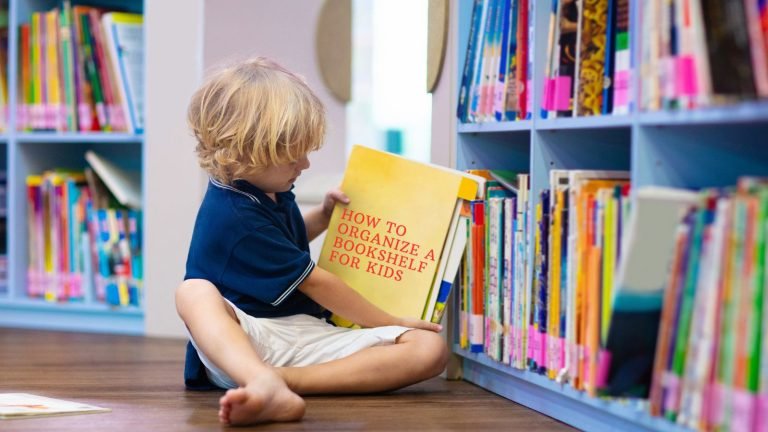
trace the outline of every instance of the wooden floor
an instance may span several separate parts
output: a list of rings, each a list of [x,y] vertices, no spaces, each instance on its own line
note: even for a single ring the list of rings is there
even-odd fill
[[[111,408],[111,413],[0,421],[0,430],[21,431],[197,431],[222,429],[217,420],[218,399],[222,392],[189,392],[182,387],[184,341],[133,337],[33,331],[0,328],[0,392],[20,392],[78,401]],[[438,378],[391,393],[361,396],[324,396],[307,398],[307,413],[303,421],[297,423],[261,425],[258,430],[303,431],[387,430],[406,431],[445,430],[478,431],[482,430],[533,431],[571,430],[563,424],[465,382],[447,381]]]

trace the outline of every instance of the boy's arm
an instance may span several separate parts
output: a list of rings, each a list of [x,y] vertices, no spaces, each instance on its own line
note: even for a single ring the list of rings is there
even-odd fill
[[[349,204],[349,198],[339,189],[333,189],[326,194],[323,203],[305,213],[304,217],[304,221],[309,241],[313,240],[319,235],[327,229],[333,210],[335,203],[338,202],[345,204]]]
[[[325,270],[316,266],[311,273],[299,287],[300,291],[327,309],[363,327],[375,327],[391,325],[397,325],[434,331],[440,331],[442,327],[437,324],[413,318],[401,318],[395,317],[379,308],[371,303],[336,276]]]

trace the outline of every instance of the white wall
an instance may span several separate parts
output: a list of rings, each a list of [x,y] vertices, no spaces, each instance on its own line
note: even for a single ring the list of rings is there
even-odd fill
[[[431,162],[444,166],[453,167],[456,161],[456,144],[454,131],[456,127],[455,104],[457,96],[456,86],[458,70],[457,62],[457,44],[458,37],[457,0],[449,0],[450,4],[448,32],[442,72],[439,80],[432,94],[432,121]],[[461,361],[457,355],[452,355],[442,376],[448,379],[459,379],[461,375]],[[443,335],[449,345],[451,341],[457,340],[456,336],[453,331],[456,318],[449,312],[443,322]],[[452,295],[456,296],[457,292]]]
[[[324,86],[316,61],[315,44],[316,23],[323,2],[315,0],[207,0],[205,4],[205,35],[203,57],[204,68],[208,70],[223,62],[228,62],[253,56],[266,56],[275,60],[290,70],[303,76],[311,87],[326,106],[328,129],[326,144],[321,150],[309,156],[313,167],[302,176],[310,177],[314,174],[343,172],[345,164],[344,156],[346,129],[345,105],[337,101]]]
[[[202,195],[203,173],[198,167],[194,153],[195,142],[186,126],[186,108],[188,100],[201,81],[202,74],[203,0],[146,1],[145,19],[146,55],[146,134],[144,191],[145,195],[145,242],[144,267],[146,307],[145,312],[145,334],[152,336],[185,336],[184,328],[175,311],[173,294],[175,288],[183,279],[187,252],[195,217]]]
[[[455,162],[455,125],[456,75],[458,71],[456,55],[457,33],[458,22],[457,18],[457,0],[450,0],[449,23],[446,49],[442,72],[439,80],[432,94],[431,157],[431,163],[452,167]]]

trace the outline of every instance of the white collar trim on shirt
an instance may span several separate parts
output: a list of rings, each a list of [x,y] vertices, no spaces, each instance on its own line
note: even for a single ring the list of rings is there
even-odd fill
[[[247,197],[252,201],[260,204],[260,200],[252,194],[246,192],[225,184],[221,183],[213,178],[209,178],[210,182],[215,186],[224,189],[230,190],[237,193],[241,194]]]

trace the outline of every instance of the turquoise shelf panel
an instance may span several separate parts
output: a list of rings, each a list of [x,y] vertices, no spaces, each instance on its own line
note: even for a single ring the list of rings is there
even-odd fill
[[[14,138],[19,144],[32,143],[59,143],[61,144],[74,143],[78,144],[83,143],[96,144],[100,143],[107,144],[138,144],[142,143],[144,139],[143,135],[138,135],[122,133],[67,133],[45,132],[30,132],[28,133],[18,133]]]
[[[664,111],[641,113],[637,115],[639,124],[644,125],[655,125],[662,126],[708,124],[732,124],[762,122],[768,121],[768,101],[755,101],[721,106],[704,108],[686,111]]]
[[[567,385],[559,384],[541,375],[528,371],[519,370],[492,360],[487,355],[471,353],[455,345],[454,352],[463,358],[463,378],[471,382],[518,403],[578,428],[591,431],[649,431],[672,432],[690,432],[690,430],[661,418],[653,417],[646,413],[641,403],[629,401],[621,402],[592,397]]]
[[[33,328],[43,328],[47,330],[70,331],[140,335],[144,333],[144,315],[141,309],[134,307],[115,308],[101,304],[88,304],[76,302],[60,303],[53,303],[32,299],[16,299],[12,300],[0,298],[0,327]]]
[[[459,133],[497,132],[528,131],[533,128],[533,121],[529,120],[520,120],[522,121],[504,122],[470,123],[465,123],[459,124],[457,128]]]
[[[536,120],[536,129],[544,130],[563,129],[581,129],[614,128],[630,128],[633,123],[633,119],[631,115],[623,116],[609,116],[580,117],[543,119]]]

